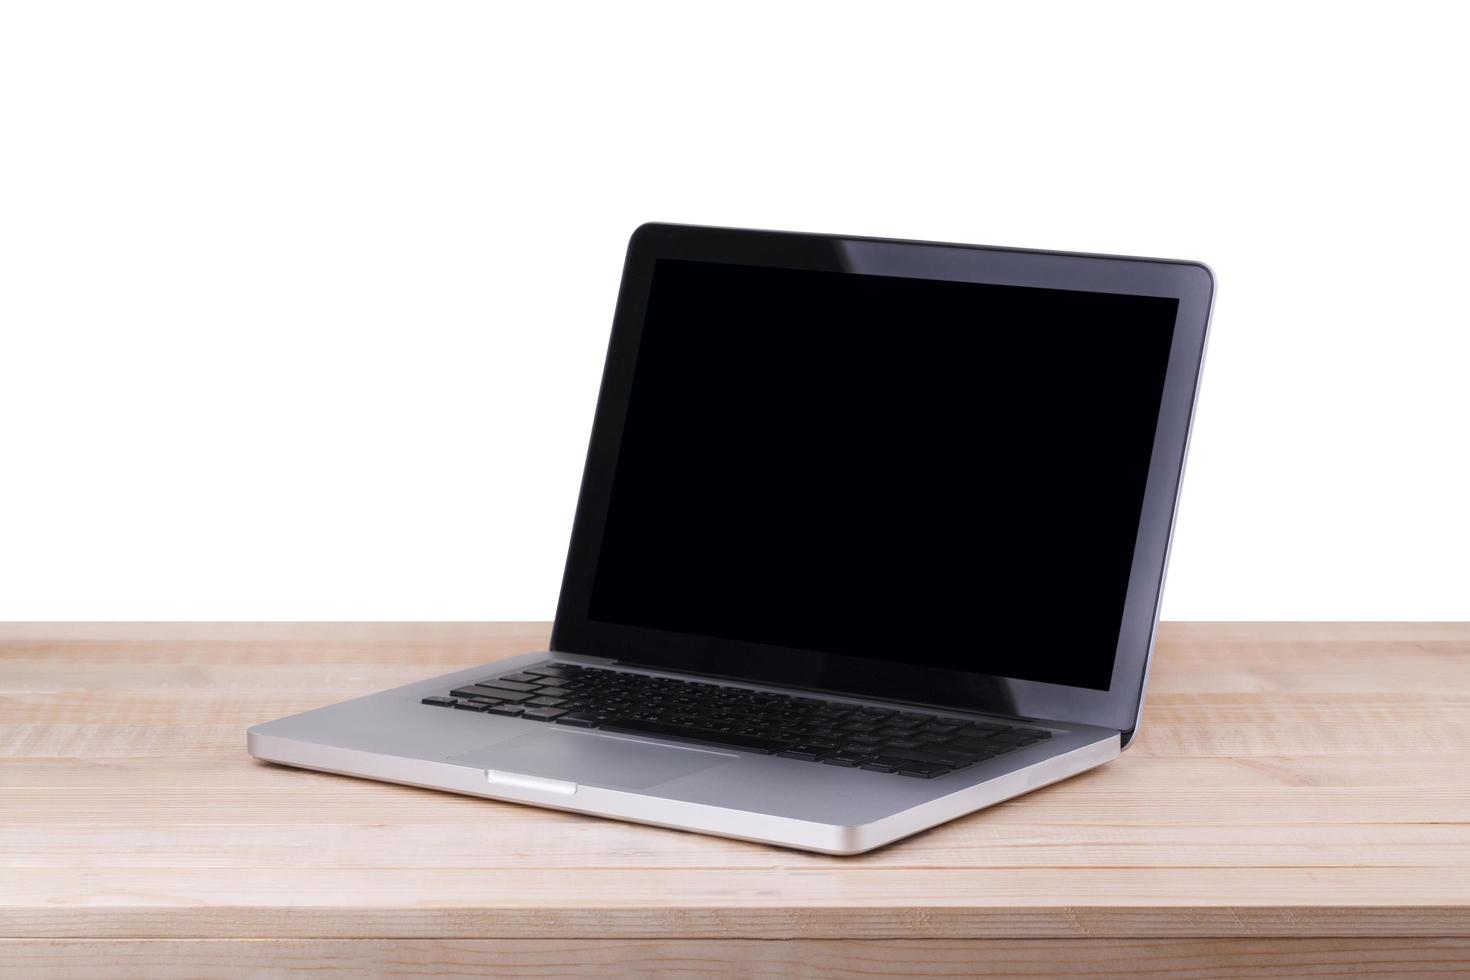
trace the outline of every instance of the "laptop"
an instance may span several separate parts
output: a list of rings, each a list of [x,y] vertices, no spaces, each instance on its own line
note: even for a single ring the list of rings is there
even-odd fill
[[[630,240],[549,647],[249,728],[249,753],[269,762],[833,854],[862,853],[1111,761],[1137,737],[1213,290],[1213,274],[1201,263],[839,236],[646,224]]]

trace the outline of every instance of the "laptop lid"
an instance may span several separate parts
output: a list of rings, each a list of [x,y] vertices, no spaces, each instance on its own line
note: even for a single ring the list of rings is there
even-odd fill
[[[649,224],[630,240],[552,638],[552,649],[718,676],[996,713],[1097,724],[1132,733],[1140,712],[1213,290],[1210,270],[1196,263],[831,236]]]

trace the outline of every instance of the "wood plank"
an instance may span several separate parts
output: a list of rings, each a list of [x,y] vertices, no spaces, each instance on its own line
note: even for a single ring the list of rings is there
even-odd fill
[[[915,868],[911,869],[558,869],[527,865],[506,870],[442,867],[428,874],[420,870],[374,866],[366,860],[356,869],[236,869],[224,874],[214,868],[22,869],[0,888],[0,936],[27,938],[83,937],[352,936],[510,937],[737,936],[744,938],[943,938],[1330,935],[1326,927],[1357,935],[1470,935],[1461,868],[1248,868],[1036,869]],[[26,897],[45,894],[44,908]]]
[[[424,665],[423,676],[441,668],[445,671],[546,648],[551,629],[548,623],[0,623],[0,662],[107,663],[140,666],[228,662],[264,665],[371,663]]]
[[[1142,973],[1160,978],[1297,977],[1308,974],[1376,978],[1465,976],[1470,940],[1455,938],[1395,940],[1336,939],[961,940],[796,940],[780,942],[724,939],[678,940],[441,940],[407,939],[351,940],[0,940],[0,968],[36,980],[70,980],[78,976],[145,976],[155,980],[191,980],[203,974],[223,980],[294,978],[306,971],[330,971],[330,975],[425,978],[476,976],[685,977],[735,974],[757,978],[924,977],[1036,977],[1135,978]]]
[[[168,908],[120,905],[73,910],[61,917],[41,909],[3,910],[0,938],[65,939],[288,938],[591,939],[736,938],[778,942],[801,939],[862,940],[950,939],[1203,938],[1468,938],[1463,906],[1255,906],[1089,907],[1066,911],[1042,906],[1002,909],[864,907],[763,909],[689,906],[654,909],[451,906],[423,909],[385,907],[366,914],[360,909],[314,910],[305,916],[293,907],[196,906]]]
[[[715,850],[652,828],[609,827],[591,818],[560,814],[553,818],[524,816],[508,805],[475,821],[339,823],[183,823],[116,830],[99,823],[21,824],[0,836],[0,867],[90,869],[115,873],[126,868],[279,868],[348,869],[362,866],[365,845],[392,856],[394,867],[432,871],[444,866],[446,853],[463,853],[462,866],[475,869],[502,869],[535,864],[537,868],[676,869],[700,862],[711,869],[767,868],[773,861],[767,849],[756,846]],[[1458,868],[1470,864],[1470,835],[1463,826],[1431,824],[1382,827],[1372,824],[1251,826],[1190,824],[1185,826],[1005,824],[968,821],[923,835],[904,849],[887,849],[864,859],[866,867],[920,868],[960,863],[974,869],[1118,868],[1342,868],[1360,863],[1365,846],[1374,846],[1376,868],[1439,868],[1448,861]],[[821,856],[797,854],[782,859],[787,868],[829,869]],[[485,849],[487,833],[514,841],[508,845]]]

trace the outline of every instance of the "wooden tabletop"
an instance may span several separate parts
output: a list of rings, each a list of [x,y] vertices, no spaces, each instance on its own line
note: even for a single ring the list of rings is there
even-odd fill
[[[1424,974],[1470,968],[1470,624],[1164,624],[1140,740],[1117,762],[863,856],[837,858],[267,765],[246,756],[245,727],[286,714],[545,646],[547,624],[0,624],[0,975],[270,976],[293,967],[334,967],[350,974],[696,972],[717,966],[751,975],[1103,973],[1146,967],[1163,975],[1261,970]]]

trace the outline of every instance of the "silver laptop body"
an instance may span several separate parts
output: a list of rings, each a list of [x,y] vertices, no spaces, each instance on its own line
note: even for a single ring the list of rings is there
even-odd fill
[[[269,762],[833,854],[864,852],[1110,761],[1136,738],[1213,291],[1212,274],[1199,263],[668,225],[643,225],[631,241],[550,650],[535,651],[249,728],[248,752]],[[762,453],[811,406],[859,421],[857,437],[810,428],[768,460]],[[945,390],[921,410],[944,420],[983,402],[983,424],[929,425],[906,403],[931,396],[931,381]],[[937,337],[1001,337],[954,350],[931,368],[923,323],[933,321]],[[1047,406],[1011,414],[997,388],[1031,371],[1038,379],[1014,390]],[[937,486],[890,512],[874,494],[918,494],[896,469]],[[785,340],[815,317],[825,334],[799,350]],[[714,363],[739,368],[739,383],[699,378]],[[832,398],[785,394],[830,376]],[[887,375],[912,379],[890,411],[872,405],[894,397]],[[701,329],[721,344],[712,355],[688,346]],[[853,371],[874,372],[876,388],[843,387]],[[714,466],[734,471],[701,503]],[[955,364],[1007,359],[999,374]],[[871,334],[880,353],[847,356]],[[898,432],[874,431],[898,416]]]

